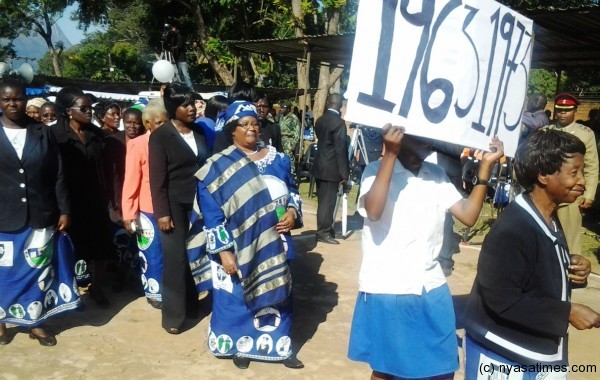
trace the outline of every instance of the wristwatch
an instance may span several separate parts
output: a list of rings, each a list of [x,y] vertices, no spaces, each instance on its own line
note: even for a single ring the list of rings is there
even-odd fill
[[[479,185],[483,185],[487,186],[488,184],[488,180],[484,180],[479,178],[480,177],[474,176],[472,178],[472,185],[475,186]]]

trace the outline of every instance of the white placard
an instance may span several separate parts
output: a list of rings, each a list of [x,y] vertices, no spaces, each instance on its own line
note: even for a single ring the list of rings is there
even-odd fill
[[[492,0],[361,0],[359,6],[357,25],[348,90],[345,95],[348,100],[346,119],[359,124],[380,127],[387,123],[404,126],[409,133],[486,150],[492,136],[497,135],[503,141],[507,156],[514,156],[519,138],[520,122],[525,100],[533,40],[532,33],[533,21]]]

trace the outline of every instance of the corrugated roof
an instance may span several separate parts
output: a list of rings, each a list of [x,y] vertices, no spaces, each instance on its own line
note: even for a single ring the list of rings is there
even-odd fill
[[[351,61],[354,41],[354,33],[349,34],[335,35],[316,35],[285,39],[267,39],[251,40],[225,41],[234,51],[236,50],[267,55],[271,55],[292,60],[302,60],[306,59],[306,53],[310,49],[312,62],[328,65],[349,65]]]
[[[585,6],[562,8],[546,7],[526,10],[520,13],[534,20],[534,26],[535,40],[533,54],[532,66],[538,68],[548,68],[546,69],[600,66],[600,5],[586,5]]]
[[[532,61],[532,67],[549,69],[600,66],[600,5],[586,5],[577,7],[561,8],[547,7],[524,10],[520,12],[534,21],[535,40]],[[269,39],[242,41],[225,41],[235,50],[270,55],[296,60],[302,60],[306,58],[306,49],[311,48],[311,61],[317,63],[339,65],[350,65],[354,39],[354,34],[343,35],[324,35],[285,39]]]

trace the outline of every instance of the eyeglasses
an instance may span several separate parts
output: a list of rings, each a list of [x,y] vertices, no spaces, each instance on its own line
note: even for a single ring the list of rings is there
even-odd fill
[[[237,125],[237,126],[241,127],[246,130],[247,130],[251,127],[255,129],[256,129],[260,128],[260,124],[255,122],[251,123],[252,122],[247,122],[245,123],[241,123]]]
[[[92,107],[90,106],[82,106],[80,107],[70,107],[70,109],[73,109],[78,110],[85,113],[92,110]]]

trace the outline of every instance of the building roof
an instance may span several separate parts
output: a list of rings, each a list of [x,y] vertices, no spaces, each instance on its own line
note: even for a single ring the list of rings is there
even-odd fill
[[[521,13],[534,21],[534,30],[535,36],[532,63],[533,68],[559,69],[581,67],[600,66],[600,5],[587,5],[578,7],[560,8],[546,7],[526,10]]]
[[[548,7],[531,9],[519,12],[534,21],[534,30],[535,36],[532,63],[532,68],[560,69],[591,66],[600,66],[600,5],[586,5],[577,7],[561,8]],[[277,56],[285,59],[300,60],[306,59],[306,54],[310,49],[311,55],[311,62],[316,62],[327,65],[350,65],[354,40],[354,33],[339,35],[322,35],[283,39],[271,39],[226,41],[234,51],[246,52]]]
[[[224,41],[235,51],[242,51],[259,54],[270,55],[292,60],[302,60],[306,59],[306,52],[311,51],[311,61],[327,65],[349,65],[351,61],[355,33],[353,33],[338,35],[317,35],[283,39],[271,39]]]

